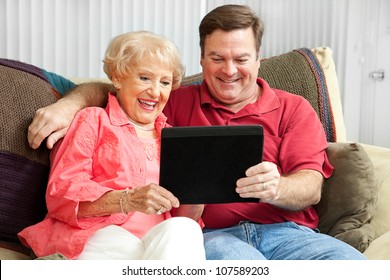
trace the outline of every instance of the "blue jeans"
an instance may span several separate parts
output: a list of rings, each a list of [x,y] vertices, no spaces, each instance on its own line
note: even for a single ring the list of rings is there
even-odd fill
[[[293,222],[289,222],[274,224],[258,224],[247,222],[241,222],[239,225],[227,228],[219,229],[204,229],[204,238],[206,254],[206,259],[211,260],[284,260],[362,260],[367,258],[364,255],[350,245],[330,236],[319,233],[307,227],[298,225]]]

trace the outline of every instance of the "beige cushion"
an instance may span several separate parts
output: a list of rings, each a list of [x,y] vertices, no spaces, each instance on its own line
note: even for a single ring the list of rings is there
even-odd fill
[[[378,184],[378,200],[374,218],[372,222],[374,226],[376,231],[375,237],[378,237],[389,231],[390,231],[390,185],[390,148],[386,148],[372,145],[362,144],[365,150],[371,159],[374,159],[373,163],[376,173],[376,177]]]
[[[107,78],[88,78],[72,77],[67,78],[74,83],[76,84],[89,83],[101,82],[102,83],[113,83]]]
[[[351,245],[362,252],[366,249],[375,237],[375,229],[370,223],[373,217],[377,201],[377,196],[378,190],[373,165],[366,152],[360,144],[352,143],[330,143],[327,152],[330,161],[335,169],[333,175],[324,183],[322,198],[316,209],[320,217],[319,227],[320,231],[335,237]]]
[[[389,231],[373,241],[368,248],[364,253],[364,254],[368,259],[373,260],[390,260],[390,231]]]

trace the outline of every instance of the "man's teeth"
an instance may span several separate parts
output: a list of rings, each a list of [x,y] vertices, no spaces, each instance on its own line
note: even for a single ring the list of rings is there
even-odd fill
[[[228,83],[232,83],[237,81],[238,79],[231,80],[227,80],[221,79],[223,82]]]

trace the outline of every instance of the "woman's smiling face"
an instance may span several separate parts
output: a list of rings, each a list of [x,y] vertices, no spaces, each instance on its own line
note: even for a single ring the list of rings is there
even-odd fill
[[[160,115],[168,100],[172,87],[173,74],[171,69],[157,60],[153,60],[149,58],[145,58],[140,65],[133,70],[129,75],[122,78],[112,78],[117,91],[117,98],[122,108],[130,120],[139,124],[147,126],[153,124],[158,115]]]

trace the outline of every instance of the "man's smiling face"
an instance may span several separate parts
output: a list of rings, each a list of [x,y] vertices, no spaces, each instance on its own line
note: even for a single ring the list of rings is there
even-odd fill
[[[258,94],[258,87],[256,83],[257,76],[260,65],[260,58],[256,50],[253,32],[251,28],[239,29],[227,32],[219,29],[215,31],[206,38],[204,49],[204,55],[201,59],[201,66],[202,64],[204,78],[213,97],[219,102],[235,111],[239,110],[247,104],[257,100]]]

